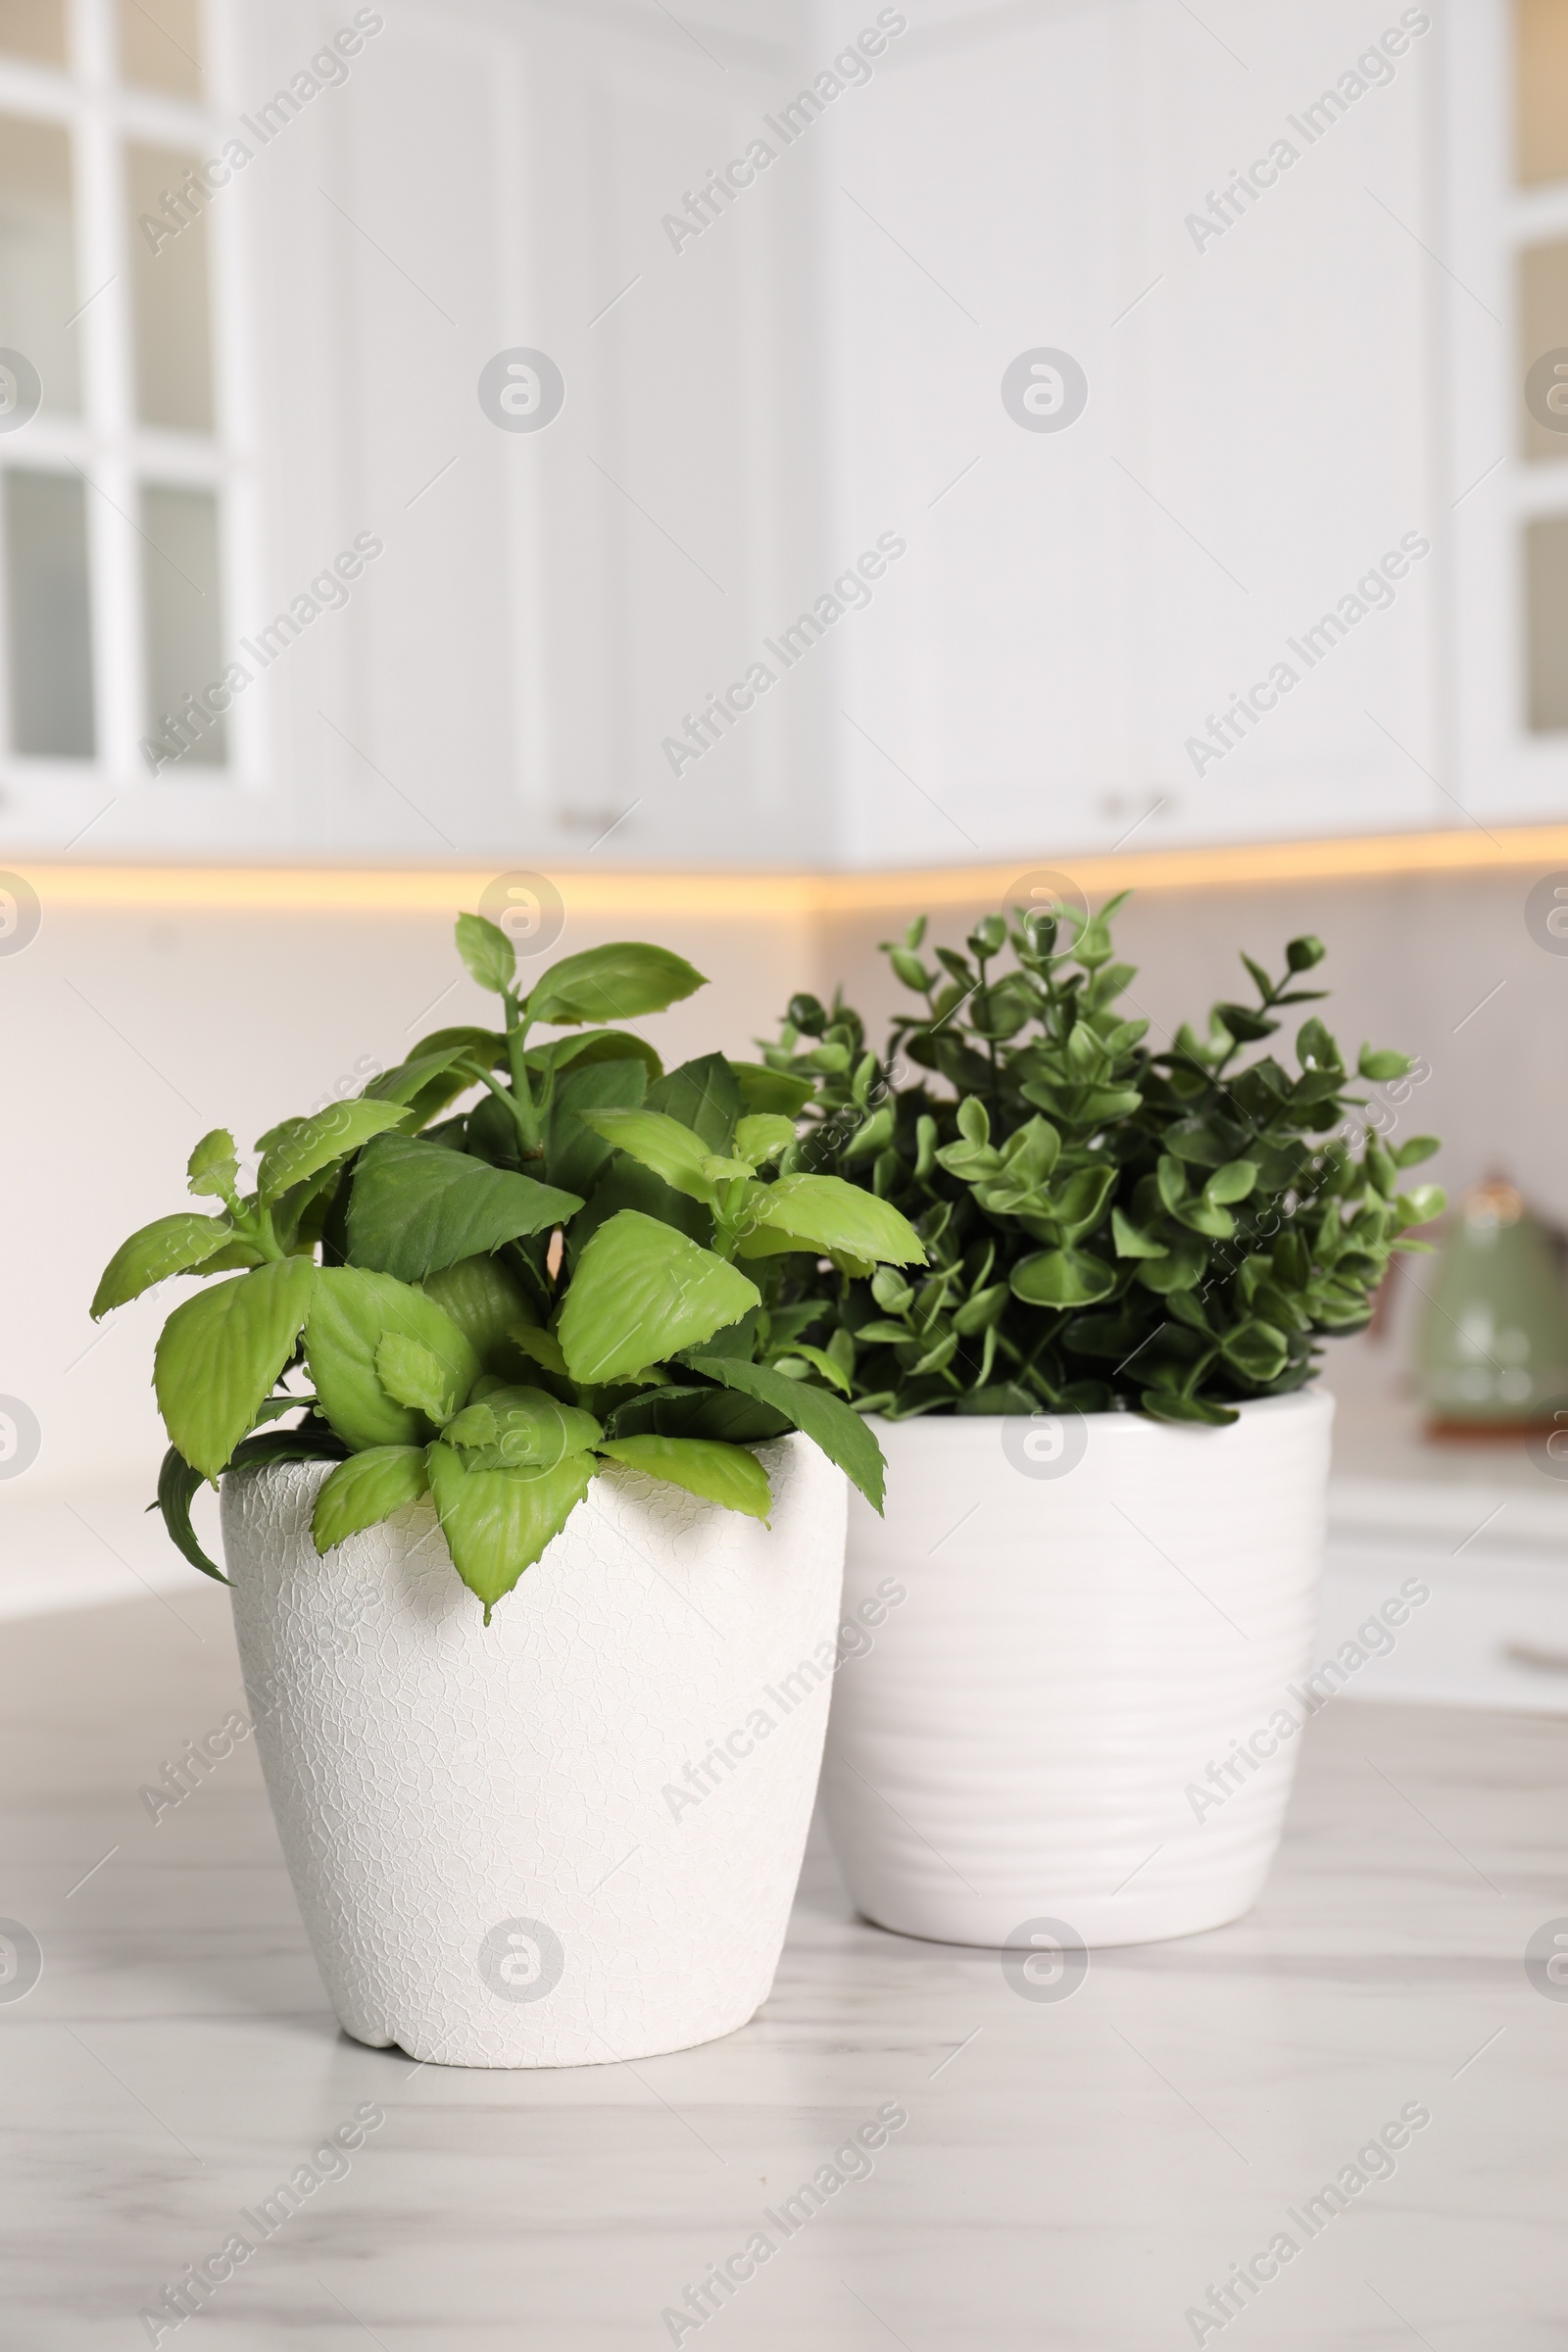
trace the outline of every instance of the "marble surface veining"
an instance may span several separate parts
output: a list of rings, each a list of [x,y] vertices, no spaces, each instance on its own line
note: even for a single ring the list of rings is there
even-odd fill
[[[0,2345],[4,2352],[114,2352],[156,2341],[214,2352],[506,2352],[700,2344],[703,2351],[913,2352],[1145,2352],[1201,2342],[1263,2352],[1545,2352],[1568,2341],[1561,2255],[1568,2003],[1537,1988],[1523,1957],[1532,1934],[1568,1913],[1568,1721],[1338,1700],[1310,1725],[1283,1855],[1259,1908],[1237,1926],[1180,1942],[1100,1954],[1067,1999],[1022,1998],[995,1955],[904,1940],[855,1921],[826,1847],[814,1838],[775,1991],[755,2023],[720,2043],[637,2065],[523,2075],[447,2070],[354,2045],[336,2032],[306,1945],[248,1741],[172,1804],[139,1793],[242,1701],[223,1593],[199,1589],[6,1627],[0,1650],[0,1913],[37,1936],[43,1973],[24,1998],[0,1998]],[[238,2231],[255,2249],[181,2325],[139,2318]],[[1297,2250],[1221,2320],[1208,2295],[1285,2233]],[[747,2277],[698,2320],[686,2292],[734,2257]],[[1350,2169],[1364,2181],[1307,2229],[1302,2207]],[[1367,2149],[1410,2107],[1430,2115],[1385,2162]],[[268,2228],[259,2207],[306,2167],[316,2180]],[[887,2110],[906,2116],[868,2155],[852,2136]],[[357,2146],[311,2163],[341,2125]]]

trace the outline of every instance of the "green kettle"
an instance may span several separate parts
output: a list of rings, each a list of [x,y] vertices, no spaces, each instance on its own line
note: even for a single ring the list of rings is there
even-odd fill
[[[1516,1187],[1501,1178],[1492,1178],[1467,1190],[1429,1281],[1417,1346],[1417,1380],[1433,1436],[1502,1434],[1528,1430],[1550,1418],[1552,1406],[1568,1397],[1568,1303],[1555,1242],[1545,1226],[1528,1210]]]

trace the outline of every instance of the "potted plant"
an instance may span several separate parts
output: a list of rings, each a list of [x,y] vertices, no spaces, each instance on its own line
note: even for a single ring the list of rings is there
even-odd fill
[[[828,1685],[788,1712],[767,1696],[807,1659],[835,1659],[847,1474],[879,1506],[883,1464],[873,1436],[794,1339],[783,1296],[792,1265],[919,1263],[923,1248],[897,1210],[840,1178],[780,1171],[808,1084],[714,1054],[665,1074],[649,1045],[608,1022],[658,1011],[704,984],[692,966],[661,948],[619,943],[564,958],[522,993],[511,941],[482,917],[463,915],[457,941],[470,975],[501,1000],[503,1025],[440,1030],[355,1099],[264,1134],[248,1187],[231,1135],[214,1131],[190,1154],[189,1190],[217,1207],[159,1219],[117,1251],[92,1302],[99,1316],[172,1274],[221,1277],[173,1309],[157,1344],[154,1386],[170,1438],[158,1503],[186,1558],[213,1577],[189,1514],[202,1482],[220,1482],[223,1546],[248,1694],[280,1838],[319,1966],[343,2027],[358,2039],[456,2065],[556,2065],[647,2056],[733,2031],[766,1996],[783,1937],[819,1764]]]
[[[887,1450],[893,1500],[885,1525],[852,1506],[847,1603],[895,1569],[909,1596],[835,1697],[823,1786],[836,1843],[858,1907],[881,1925],[938,1939],[999,1945],[1134,1942],[1194,1932],[1237,1917],[1255,1900],[1279,1838],[1300,1723],[1321,1697],[1298,1686],[1311,1659],[1333,1401],[1311,1382],[1322,1337],[1362,1327],[1391,1256],[1443,1203],[1436,1187],[1402,1191],[1402,1172],[1438,1147],[1348,1132],[1355,1080],[1318,1016],[1299,1026],[1293,1068],[1266,1048],[1324,951],[1313,937],[1291,941],[1278,979],[1245,956],[1257,1002],[1215,1005],[1202,1036],[1184,1024],[1169,1038],[1124,1002],[1135,970],[1115,959],[1109,925],[1119,899],[1100,911],[986,916],[957,950],[923,959],[924,921],[885,951],[914,1000],[879,1059],[852,1008],[798,998],[768,1066],[815,1082],[801,1164],[840,1172],[908,1217],[929,1254],[925,1270],[821,1268],[810,1339],[835,1361]],[[1355,1073],[1382,1082],[1409,1067],[1403,1054],[1362,1050]]]

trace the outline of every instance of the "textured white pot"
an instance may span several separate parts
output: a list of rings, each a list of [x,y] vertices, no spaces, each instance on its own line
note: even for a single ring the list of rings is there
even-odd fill
[[[864,1654],[838,1676],[823,1779],[832,1836],[854,1899],[867,1918],[901,1933],[958,1943],[1127,1944],[1191,1934],[1236,1919],[1256,1900],[1278,1843],[1299,1739],[1276,1715],[1310,1712],[1287,1694],[1308,1667],[1323,1548],[1333,1398],[1315,1390],[1247,1404],[1227,1428],[1184,1428],[1120,1413],[1048,1420],[943,1417],[875,1425],[890,1465],[886,1521],[853,1499],[845,1594],[847,1614],[891,1572],[908,1590]]]
[[[564,2066],[650,2056],[721,2036],[748,2022],[769,1991],[798,1877],[820,1764],[842,1575],[846,1482],[813,1446],[796,1435],[759,1449],[775,1493],[771,1529],[620,1466],[595,1478],[585,1501],[484,1629],[480,1605],[457,1579],[428,1500],[317,1557],[310,1513],[328,1464],[244,1470],[222,1480],[222,1529],[240,1653],[272,1810],[313,1948],[341,2025],[358,2039],[455,2066]]]

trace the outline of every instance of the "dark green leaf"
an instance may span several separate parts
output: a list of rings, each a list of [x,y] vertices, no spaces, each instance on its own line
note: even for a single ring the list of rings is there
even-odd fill
[[[440,1305],[466,1337],[486,1373],[506,1374],[517,1368],[511,1332],[515,1324],[529,1321],[529,1302],[517,1279],[498,1257],[481,1254],[466,1258],[422,1278],[419,1287]]]
[[[699,1136],[709,1152],[727,1153],[736,1124],[746,1108],[735,1070],[722,1054],[715,1054],[684,1062],[650,1089],[645,1101],[648,1109],[664,1113]]]
[[[581,1198],[414,1138],[388,1136],[366,1150],[356,1171],[347,1223],[352,1262],[411,1282],[566,1221],[582,1204]]]
[[[778,1114],[794,1119],[817,1092],[814,1078],[794,1076],[757,1063],[739,1061],[729,1063],[746,1112]]]
[[[858,1414],[828,1391],[791,1380],[772,1369],[738,1359],[689,1352],[684,1358],[692,1368],[773,1408],[820,1447],[837,1466],[844,1470],[879,1514],[883,1506],[886,1465],[874,1437]]]
[[[1059,1308],[1092,1304],[1109,1296],[1116,1286],[1115,1269],[1092,1254],[1071,1249],[1057,1249],[1033,1253],[1015,1263],[1009,1279],[1013,1295],[1029,1305]]]
[[[166,1452],[158,1480],[157,1504],[170,1537],[186,1559],[203,1574],[226,1586],[230,1581],[204,1551],[191,1524],[190,1508],[196,1493],[206,1482],[200,1472],[187,1462],[176,1447],[171,1446]]]

